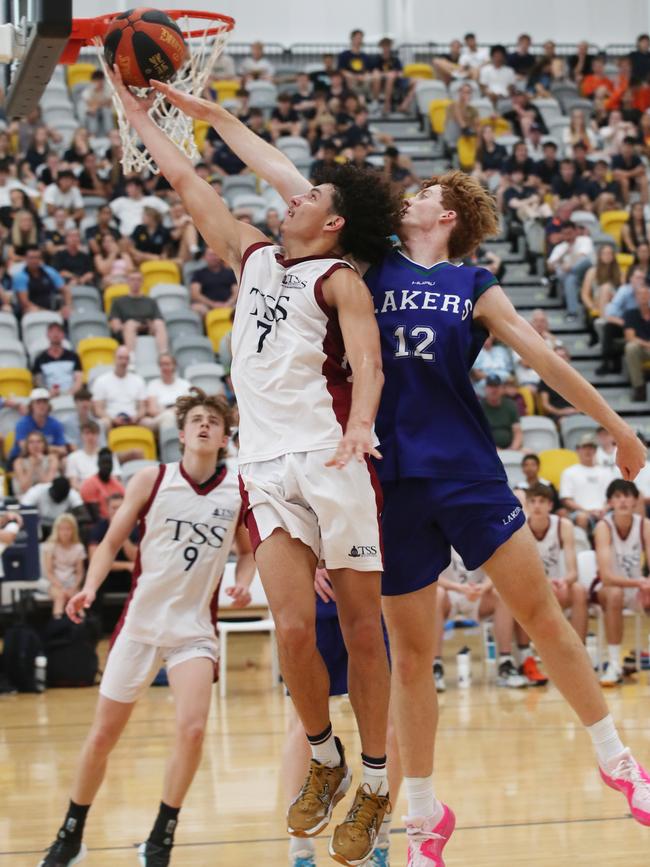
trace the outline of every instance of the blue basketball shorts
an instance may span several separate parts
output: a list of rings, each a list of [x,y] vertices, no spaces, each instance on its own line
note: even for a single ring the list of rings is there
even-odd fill
[[[419,478],[407,478],[383,483],[384,505],[382,515],[385,571],[383,575],[382,592],[386,596],[411,593],[430,585],[449,564],[451,546],[457,551],[468,569],[480,568],[526,521],[521,504],[503,479],[476,480]]]
[[[330,696],[344,695],[348,693],[348,655],[339,621],[337,616],[316,617],[316,644],[328,671],[330,680]],[[389,653],[387,632],[384,625],[384,640]]]

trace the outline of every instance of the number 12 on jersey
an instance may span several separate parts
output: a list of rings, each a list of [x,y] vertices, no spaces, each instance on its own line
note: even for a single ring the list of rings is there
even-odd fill
[[[395,358],[405,358],[412,357],[419,358],[425,361],[436,362],[436,356],[434,352],[430,350],[436,340],[436,331],[430,327],[422,326],[418,326],[410,329],[408,336],[409,343],[407,345],[407,335],[405,326],[398,326],[395,330],[394,334],[397,342],[397,347],[395,351]],[[409,345],[415,343],[414,349]]]

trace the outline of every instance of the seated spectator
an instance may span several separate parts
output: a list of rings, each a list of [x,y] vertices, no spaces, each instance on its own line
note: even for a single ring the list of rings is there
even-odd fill
[[[118,219],[120,232],[123,237],[130,237],[137,226],[143,223],[144,207],[152,207],[164,214],[168,212],[168,205],[159,197],[152,195],[144,196],[144,184],[141,178],[137,176],[131,176],[125,180],[125,195],[119,197],[112,200],[109,206],[114,216]]]
[[[250,57],[245,58],[240,65],[239,72],[245,85],[247,81],[258,80],[272,81],[275,74],[275,70],[273,65],[268,59],[264,57],[264,47],[262,41],[257,41],[251,44],[251,53]]]
[[[171,203],[169,216],[171,223],[169,234],[171,240],[170,247],[171,255],[179,265],[183,265],[187,262],[196,257],[199,250],[204,248],[204,241],[200,237],[192,220],[180,200]],[[206,173],[205,179],[207,179],[208,166],[204,164],[204,169]]]
[[[135,526],[130,536],[116,554],[107,577],[97,595],[109,592],[128,592],[131,587],[133,573],[137,552],[138,530]],[[103,540],[124,499],[123,495],[115,493],[108,497],[107,506],[107,518],[101,518],[94,524],[89,533],[88,550],[88,559],[91,561],[99,545]]]
[[[65,151],[63,155],[63,161],[72,167],[74,172],[78,172],[82,166],[84,157],[91,152],[89,140],[89,134],[86,127],[80,126],[74,131],[70,145]]]
[[[272,140],[271,132],[269,132],[264,114],[262,110],[258,108],[251,108],[247,120],[247,126],[262,139],[270,144]]]
[[[523,490],[527,490],[535,487],[539,484],[555,490],[552,484],[547,480],[539,476],[539,473],[541,464],[540,459],[536,453],[528,453],[522,458],[521,467],[525,477],[523,481],[517,483],[516,487]]]
[[[595,250],[593,242],[588,233],[571,221],[567,221],[564,227],[563,242],[555,246],[547,261],[548,270],[556,276],[564,298],[567,311],[565,318],[569,321],[577,320],[579,294],[585,274],[593,264],[595,257]]]
[[[96,474],[86,479],[81,485],[79,492],[84,503],[90,515],[92,523],[96,523],[99,518],[108,519],[108,498],[113,494],[119,494],[124,495],[124,486],[113,474],[114,456],[109,448],[101,448],[97,456],[98,470]]]
[[[613,436],[603,427],[599,427],[596,431],[596,437],[598,444],[596,456],[596,465],[609,468],[615,471],[617,450],[616,442]]]
[[[68,214],[66,210],[62,208],[57,208],[52,216],[46,218],[44,222],[45,232],[45,249],[48,257],[54,257],[56,254],[65,249],[65,237],[68,231],[76,228],[76,223]]]
[[[110,234],[117,242],[121,236],[115,227],[114,222],[113,213],[109,205],[104,205],[97,211],[97,223],[89,227],[85,230],[84,237],[85,242],[88,246],[91,253],[95,256],[100,253],[100,244],[103,237]]]
[[[62,617],[67,603],[80,588],[84,580],[86,552],[80,541],[78,523],[72,514],[60,514],[53,523],[51,536],[43,546],[43,563],[45,576],[50,585],[49,592],[53,602],[52,617],[57,619]]]
[[[99,251],[94,258],[94,266],[96,274],[100,277],[99,282],[102,288],[112,285],[127,282],[129,275],[137,270],[132,257],[126,249],[124,242],[118,242],[111,233],[100,236],[99,245]]]
[[[613,93],[615,88],[614,83],[605,73],[606,56],[604,53],[600,53],[593,58],[591,65],[591,72],[583,76],[580,83],[580,87],[582,95],[589,98],[593,98],[601,96],[607,96]]]
[[[209,248],[205,252],[205,266],[192,274],[192,281],[190,285],[191,299],[191,308],[204,317],[209,310],[224,307],[234,307],[236,301],[238,288],[234,272]]]
[[[67,282],[74,284],[93,284],[95,276],[91,256],[81,248],[81,236],[77,228],[66,231],[64,249],[58,252],[53,259],[53,266]]]
[[[22,518],[19,511],[0,511],[0,554],[4,552],[7,548],[13,545],[23,524]],[[4,574],[2,557],[0,555],[0,580],[4,578]]]
[[[315,114],[314,88],[308,72],[299,72],[296,77],[295,90],[291,97],[292,106],[299,115],[302,120],[312,120]]]
[[[496,103],[498,99],[510,96],[512,89],[516,82],[515,74],[512,68],[506,65],[507,54],[503,45],[493,45],[490,51],[490,62],[481,68],[479,78],[482,93]]]
[[[281,244],[282,236],[282,220],[277,208],[269,208],[266,212],[264,222],[257,224],[257,228],[267,237],[275,243]]]
[[[636,292],[647,285],[646,268],[641,266],[632,266],[629,271],[626,283],[619,287],[611,300],[606,306],[604,312],[605,320],[602,339],[602,363],[596,371],[598,375],[610,373],[620,373],[622,368],[625,316],[629,311],[638,310]]]
[[[227,176],[250,173],[246,165],[229,147],[224,141],[219,140],[216,145],[212,158],[212,166],[215,172],[224,176]]]
[[[39,522],[43,541],[47,539],[57,518],[64,513],[75,512],[77,517],[83,517],[85,513],[83,506],[83,501],[79,493],[71,488],[68,479],[62,476],[58,476],[48,483],[41,483],[33,486],[20,497],[20,503],[25,506],[32,506],[37,508],[39,515]]]
[[[53,322],[48,325],[47,334],[49,345],[43,352],[36,356],[32,369],[35,384],[48,390],[51,397],[66,394],[72,395],[82,386],[82,371],[80,359],[76,352],[63,346],[65,333],[61,324]]]
[[[596,135],[591,127],[586,124],[584,109],[576,108],[570,112],[570,124],[562,131],[562,139],[564,146],[564,150],[566,158],[572,158],[574,155],[574,149],[577,144],[583,145],[587,153],[594,151],[597,146],[597,139]]]
[[[371,153],[375,148],[375,143],[369,125],[369,118],[368,111],[363,105],[354,111],[353,122],[347,129],[345,135],[344,146],[349,149],[353,148],[358,144],[364,144]],[[382,139],[381,134],[377,138]]]
[[[92,386],[93,412],[97,419],[107,424],[108,428],[131,424],[138,424],[145,414],[146,384],[139,375],[128,371],[130,356],[127,346],[119,346],[115,353],[113,371],[107,371],[96,378]]]
[[[556,211],[562,202],[569,204],[573,208],[580,206],[582,198],[585,194],[585,184],[576,172],[576,168],[572,160],[568,159],[561,159],[559,173],[551,182],[551,188],[553,195],[553,207]]]
[[[98,161],[97,156],[92,150],[83,157],[83,168],[78,177],[79,189],[83,197],[90,196],[106,196],[108,191],[107,184],[105,178],[105,171],[101,170]]]
[[[496,341],[493,336],[489,335],[477,357],[471,370],[470,375],[475,384],[475,389],[478,394],[483,395],[487,378],[490,374],[494,374],[503,382],[509,375],[514,373],[514,363],[511,351],[508,347]]]
[[[66,319],[71,311],[71,294],[62,277],[55,269],[43,263],[42,255],[39,247],[28,247],[25,257],[25,267],[13,276],[13,290],[16,296],[22,314],[40,311],[58,311]]]
[[[552,418],[558,424],[561,417],[576,414],[578,411],[560,394],[541,380],[538,386],[538,391],[541,408],[542,413]],[[559,344],[555,347],[555,352],[566,361],[570,363],[570,356],[568,351],[563,345]]]
[[[138,334],[148,334],[154,336],[159,354],[168,350],[168,338],[165,324],[156,301],[142,293],[143,276],[140,271],[134,271],[128,275],[127,280],[129,287],[129,293],[123,296],[119,296],[113,300],[109,314],[109,324],[116,337],[121,338],[124,345],[130,353],[134,353]]]
[[[634,482],[616,479],[606,488],[607,504],[611,510],[597,524],[594,537],[598,569],[598,583],[595,588],[598,600],[604,611],[605,629],[608,648],[608,659],[600,679],[602,686],[615,686],[623,681],[621,650],[623,638],[623,609],[650,614],[650,578],[644,576],[644,565],[650,557],[650,520],[637,514],[639,492]]]
[[[418,179],[414,173],[411,161],[407,156],[401,155],[398,149],[394,146],[390,146],[385,149],[383,171],[385,176],[396,190],[402,193],[406,192],[410,188],[418,185]]]
[[[74,394],[74,400],[76,412],[76,417],[72,416],[66,416],[64,426],[66,440],[77,449],[81,448],[83,444],[81,428],[86,422],[92,421],[98,424],[100,430],[99,437],[99,445],[102,446],[106,445],[106,430],[107,424],[93,415],[92,408],[92,394],[86,385],[82,385]]]
[[[519,383],[515,375],[509,375],[503,383],[504,396],[510,400],[515,404],[518,413],[520,417],[524,416],[528,414],[526,402],[520,390]]]
[[[621,144],[619,153],[613,156],[611,166],[613,179],[619,183],[622,193],[622,198],[625,203],[629,202],[631,191],[638,192],[643,203],[648,204],[648,181],[645,167],[640,156],[635,152],[636,140],[633,136],[626,136]]]
[[[176,426],[175,406],[176,400],[190,391],[191,384],[188,380],[176,375],[176,361],[172,354],[164,353],[159,356],[158,362],[160,371],[160,377],[153,379],[147,384],[146,395],[146,417],[142,419],[142,424],[157,432],[161,427]]]
[[[621,247],[624,252],[636,253],[639,243],[647,243],[650,237],[645,218],[645,210],[642,202],[638,201],[629,206],[629,220],[621,227]]]
[[[143,222],[132,231],[129,253],[136,265],[140,265],[143,261],[151,261],[163,258],[171,258],[171,238],[170,231],[162,224],[162,215],[159,210],[145,205],[143,212]]]
[[[100,427],[98,423],[89,419],[80,425],[81,439],[81,447],[72,452],[65,460],[65,475],[75,490],[80,490],[83,483],[92,476],[98,473],[99,469],[100,437]],[[112,474],[117,478],[121,477],[121,468],[116,456],[113,456]]]
[[[368,97],[376,98],[379,75],[377,70],[373,69],[373,60],[363,49],[364,34],[362,30],[356,29],[350,33],[350,47],[339,54],[337,61],[337,69],[343,73],[346,86],[355,93],[359,92]]]
[[[544,135],[548,134],[548,130],[538,107],[531,102],[529,95],[521,84],[514,84],[511,100],[513,108],[503,113],[504,119],[508,121],[512,128],[513,134],[525,140],[529,136],[533,125],[537,126],[539,132]]]
[[[560,343],[557,337],[551,332],[548,317],[545,311],[541,308],[536,308],[531,313],[529,319],[530,324],[534,329],[542,338],[551,349],[555,349]]]
[[[388,115],[391,111],[394,97],[399,100],[398,111],[407,113],[415,97],[416,80],[404,77],[402,63],[398,55],[393,49],[393,40],[388,37],[383,37],[379,43],[380,53],[375,59],[375,66],[379,74],[375,82],[375,91],[372,97],[379,100],[383,85],[383,112]]]
[[[535,174],[535,161],[531,159],[528,153],[528,147],[525,141],[519,141],[514,144],[512,154],[505,162],[503,166],[503,172],[511,174],[519,170],[522,174],[526,184],[533,186],[533,180],[531,176]]]
[[[91,75],[90,83],[84,90],[81,96],[81,103],[84,123],[91,135],[96,136],[106,136],[114,128],[114,118],[112,96],[112,91],[106,80],[104,73],[101,69],[96,69]]]
[[[331,76],[337,72],[334,54],[326,53],[322,55],[322,67],[309,73],[311,81],[313,82],[315,89],[329,90],[331,82]]]
[[[329,170],[333,168],[338,164],[336,159],[339,149],[333,140],[325,140],[320,143],[318,149],[320,154],[320,158],[316,159],[311,165],[309,173],[311,183],[316,186],[323,182],[323,179]]]
[[[636,49],[631,52],[629,56],[629,60],[631,65],[631,83],[636,83],[648,80],[650,77],[650,36],[644,33],[637,37]]]
[[[376,167],[367,160],[369,153],[368,146],[361,142],[359,142],[353,146],[349,155],[349,163],[359,169],[366,171],[371,170],[375,170]]]
[[[560,163],[557,158],[558,147],[554,141],[547,141],[542,144],[543,157],[535,164],[535,173],[540,179],[545,186],[550,188],[555,177],[559,175],[560,169]]]
[[[476,35],[473,33],[466,33],[464,37],[464,45],[458,60],[458,68],[451,73],[453,78],[469,78],[478,82],[481,70],[489,61],[490,57],[488,49],[479,47]]]
[[[528,34],[521,34],[517,40],[515,51],[508,54],[507,59],[507,64],[514,70],[515,74],[520,81],[525,84],[536,62],[535,57],[530,53],[531,39]]]
[[[474,175],[494,193],[501,181],[501,174],[507,155],[507,149],[496,141],[494,130],[490,125],[480,126],[478,145]]]
[[[523,435],[520,422],[520,417],[515,403],[509,398],[505,396],[503,383],[499,375],[491,374],[485,379],[485,396],[481,401],[481,405],[491,431],[497,449],[505,449],[520,450],[523,444]]]
[[[477,136],[480,128],[480,118],[478,110],[472,105],[473,95],[472,88],[468,82],[460,86],[455,100],[450,103],[447,108],[444,136],[449,147],[456,147],[459,137],[470,137]]]
[[[51,453],[45,436],[39,430],[34,430],[23,441],[19,455],[14,462],[12,483],[14,495],[19,497],[36,484],[49,483],[59,474],[59,458],[55,453]]]
[[[52,453],[61,457],[65,457],[67,450],[66,441],[62,424],[49,413],[51,409],[49,392],[44,388],[37,387],[32,390],[29,397],[28,414],[22,417],[16,424],[14,445],[8,458],[11,462],[17,457],[24,442],[31,432],[38,431],[43,434]]]
[[[560,496],[563,507],[568,510],[569,516],[574,523],[586,531],[592,530],[596,523],[605,516],[606,508],[606,492],[613,475],[612,469],[596,466],[597,441],[594,435],[589,433],[582,436],[577,447],[578,463],[569,467],[562,472],[560,483]]]
[[[269,126],[271,137],[274,142],[280,137],[287,136],[299,136],[302,128],[302,122],[298,113],[293,107],[291,95],[287,92],[279,94],[276,106],[272,111]]]
[[[71,170],[65,169],[59,172],[55,182],[46,187],[43,196],[43,204],[48,214],[52,215],[57,208],[62,207],[77,223],[84,217],[84,205],[83,198],[76,183],[76,178]]]
[[[7,261],[12,266],[25,261],[27,252],[31,248],[39,245],[41,241],[41,233],[36,218],[30,210],[20,210],[15,215],[9,233],[10,246],[8,252]]]
[[[644,364],[650,357],[650,290],[644,278],[634,290],[636,308],[627,311],[623,317],[623,323],[625,343],[625,359],[632,390],[632,401],[637,402],[646,402],[646,386]]]
[[[587,328],[595,334],[593,323],[594,318],[603,318],[607,307],[621,283],[621,276],[614,246],[610,244],[604,244],[597,249],[596,264],[588,269],[583,280],[581,291],[581,299],[587,313]],[[598,338],[592,339],[592,345],[596,343]]]
[[[605,211],[618,208],[622,203],[622,195],[620,185],[615,181],[609,179],[609,166],[606,160],[597,160],[592,167],[591,178],[584,183],[583,190],[590,206],[598,216]]]
[[[634,255],[634,266],[638,266],[642,268],[647,278],[650,278],[650,242],[640,242]]]

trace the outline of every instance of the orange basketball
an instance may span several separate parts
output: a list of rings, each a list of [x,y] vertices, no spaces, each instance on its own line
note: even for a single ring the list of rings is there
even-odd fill
[[[126,85],[141,87],[148,87],[150,78],[166,81],[173,77],[187,57],[187,46],[181,30],[175,21],[162,11],[148,8],[136,8],[120,14],[113,19],[104,37],[104,58],[110,69],[116,64]]]

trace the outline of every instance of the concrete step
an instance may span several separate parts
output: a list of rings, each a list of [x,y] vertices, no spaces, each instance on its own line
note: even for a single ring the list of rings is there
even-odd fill
[[[611,386],[628,386],[628,381],[625,374],[597,374],[596,369],[601,365],[601,358],[584,360],[572,360],[573,367],[592,384],[599,389]]]
[[[418,121],[413,118],[408,118],[401,114],[384,117],[371,117],[369,120],[369,125],[371,132],[383,133],[402,140],[412,139],[433,141],[427,133],[423,131]]]
[[[539,307],[549,311],[554,310],[563,311],[563,307],[557,299],[548,297],[546,290],[540,287],[530,286],[513,286],[506,284],[503,287],[506,294],[518,310],[531,310]]]

